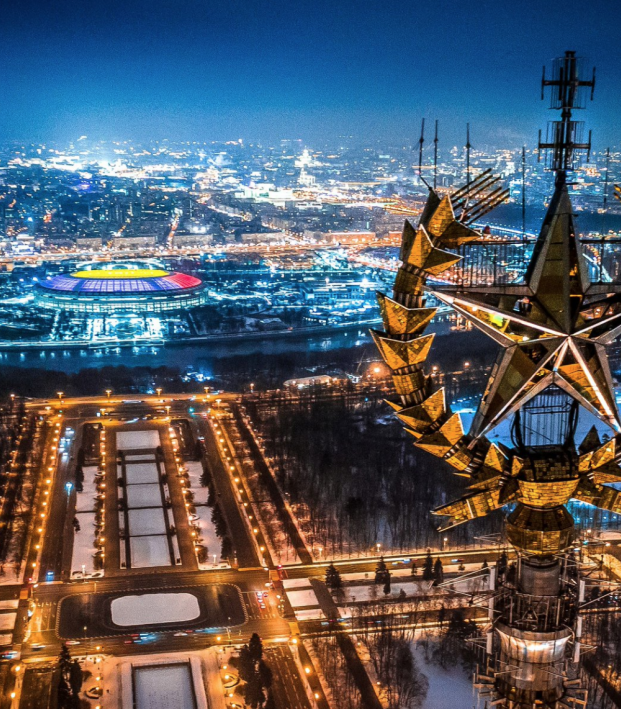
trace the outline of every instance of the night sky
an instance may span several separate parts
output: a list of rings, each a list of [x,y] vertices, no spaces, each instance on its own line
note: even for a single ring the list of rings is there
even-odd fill
[[[475,146],[535,144],[538,129],[550,118],[538,91],[542,65],[571,48],[597,66],[598,80],[594,102],[584,114],[598,148],[621,144],[621,7],[618,0],[484,0],[461,2],[454,0],[168,0],[5,0],[0,25],[0,140],[69,140],[86,133],[90,138],[207,140],[299,138],[311,142],[348,134],[363,140],[417,140],[421,117],[440,119],[442,144],[462,143],[466,120],[472,123],[472,141]]]

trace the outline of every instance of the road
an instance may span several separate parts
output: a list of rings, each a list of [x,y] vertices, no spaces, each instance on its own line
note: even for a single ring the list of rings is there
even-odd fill
[[[305,663],[311,673],[302,677],[288,641],[299,628],[302,637],[336,632],[340,635],[339,644],[352,673],[367,700],[366,706],[374,706],[372,690],[349,638],[350,624],[338,622],[328,627],[318,620],[294,623],[291,611],[286,605],[283,618],[278,611],[277,590],[270,590],[264,609],[257,599],[257,591],[265,592],[271,576],[256,548],[265,545],[261,530],[254,534],[250,526],[244,494],[235,482],[226,455],[235,455],[222,436],[216,437],[214,427],[225,407],[239,398],[229,393],[163,395],[160,391],[157,395],[84,397],[26,402],[29,411],[54,414],[62,411],[62,431],[68,426],[75,430],[75,438],[53,473],[47,515],[47,529],[42,542],[39,584],[31,590],[35,613],[27,625],[20,620],[15,637],[26,636],[21,648],[23,661],[29,669],[24,682],[22,707],[35,706],[49,688],[51,676],[46,664],[55,661],[63,634],[73,640],[72,655],[82,655],[97,650],[113,656],[137,656],[147,653],[172,653],[247,642],[255,631],[265,641],[266,657],[274,675],[274,693],[278,709],[311,709],[307,692],[317,692],[319,709],[328,709],[309,657]],[[81,443],[81,425],[86,421],[102,421],[113,430],[128,427],[144,418],[150,427],[164,425],[167,415],[187,417],[194,435],[203,438],[206,460],[234,547],[238,563],[231,569],[198,570],[195,563],[154,569],[120,569],[118,562],[100,580],[70,581],[74,493],[67,499],[65,483],[73,480],[76,453]],[[102,627],[106,599],[140,592],[193,589],[208,595],[225,583],[239,588],[245,621],[229,627],[202,628],[209,621],[175,625],[166,630],[157,627],[148,639],[138,640],[128,632],[118,635]],[[282,578],[323,580],[329,560],[313,563],[308,552],[299,555],[305,563],[287,566],[281,570]],[[445,550],[439,553],[449,574],[454,558],[469,563],[492,562],[499,552],[492,547],[466,551]],[[341,573],[368,573],[371,577],[379,560],[378,556],[359,559],[334,560]],[[116,516],[116,453],[107,442],[107,495],[114,504],[110,511]],[[423,611],[403,623],[435,623],[436,611]],[[0,586],[0,599],[15,598],[20,586]],[[389,567],[403,567],[403,555],[384,556]],[[171,498],[177,508],[183,500],[172,481]],[[163,451],[169,469],[175,453],[165,444]],[[107,566],[119,556],[110,553],[109,543],[119,542],[106,539]],[[427,552],[405,555],[417,560],[419,569]],[[63,617],[72,606],[71,597],[80,611],[71,611],[75,617]],[[208,408],[215,417],[210,421],[201,415]],[[113,526],[106,520],[107,536]],[[20,609],[20,618],[26,607],[25,601]]]

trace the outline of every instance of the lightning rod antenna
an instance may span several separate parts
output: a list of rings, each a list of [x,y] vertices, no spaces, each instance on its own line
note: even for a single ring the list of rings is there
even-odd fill
[[[469,123],[467,123],[467,140],[465,148],[466,148],[466,186],[467,190],[466,197],[466,206],[469,200],[470,184],[471,181],[470,176],[470,152],[471,148],[470,137],[470,130]]]
[[[418,171],[419,179],[423,180],[422,179],[422,156],[423,154],[424,136],[425,120],[423,117],[421,128],[421,134],[419,140],[419,156]]]
[[[523,236],[525,239],[525,235],[526,227],[525,229],[526,217],[526,202],[525,181],[526,161],[525,146],[522,147],[522,152],[521,170],[522,172],[521,177],[522,185],[521,194],[522,226],[522,230]]]
[[[434,150],[434,173],[433,186],[435,192],[437,185],[437,170],[438,148],[438,119],[436,119],[435,124]]]

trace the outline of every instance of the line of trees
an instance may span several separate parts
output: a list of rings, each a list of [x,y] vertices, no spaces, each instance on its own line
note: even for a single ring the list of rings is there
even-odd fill
[[[272,692],[273,676],[271,670],[264,660],[262,642],[258,634],[253,633],[248,644],[242,647],[235,662],[239,675],[240,680],[244,683],[240,688],[240,692],[244,698],[245,704],[253,709],[275,709],[276,705]]]
[[[281,488],[288,494],[309,543],[323,546],[326,556],[369,551],[380,540],[385,550],[406,550],[437,545],[439,541],[436,523],[428,512],[453,497],[459,497],[463,491],[463,482],[451,474],[444,463],[415,448],[399,423],[391,417],[383,402],[370,396],[367,401],[344,397],[305,403],[286,401],[276,407],[268,400],[258,400],[248,410],[265,443],[267,455],[272,459]],[[468,543],[477,535],[494,533],[500,529],[501,514],[494,514],[452,531],[451,544]]]

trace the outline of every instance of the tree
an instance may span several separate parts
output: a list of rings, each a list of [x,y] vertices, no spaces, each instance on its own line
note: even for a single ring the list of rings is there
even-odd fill
[[[75,472],[75,486],[77,492],[83,492],[84,475],[83,470],[81,465],[77,465]]]
[[[482,565],[482,570],[484,570],[489,569],[489,565],[487,561],[487,559],[485,559]]]
[[[434,579],[434,569],[433,560],[431,555],[431,551],[428,549],[423,568],[423,573],[422,577],[424,581],[429,581]]]
[[[374,584],[380,584],[385,583],[386,578],[385,578],[388,571],[387,567],[384,561],[383,557],[381,557],[377,565],[375,572],[375,579]]]
[[[342,586],[342,582],[341,578],[340,573],[336,567],[331,563],[328,567],[326,571],[325,582],[330,589],[334,591],[339,590]]]
[[[257,633],[253,633],[250,639],[248,646],[249,651],[251,657],[254,662],[260,662],[262,658],[263,652],[262,642],[261,639]]]
[[[221,551],[221,558],[226,559],[230,559],[233,555],[233,546],[231,541],[229,537],[225,535],[222,540]]]
[[[239,676],[241,680],[247,683],[253,679],[255,672],[255,663],[251,653],[247,645],[244,645],[239,652],[238,665]]]
[[[265,705],[264,704],[264,709],[277,709],[276,703],[273,695],[271,691],[269,691],[267,699]]]
[[[412,577],[416,577],[418,572],[416,562],[413,558],[411,566],[411,575]]]
[[[273,680],[273,674],[271,670],[267,664],[262,660],[258,663],[258,671],[261,682],[262,687],[269,689],[271,688]]]
[[[434,565],[433,572],[434,585],[437,585],[443,582],[443,566],[440,557],[438,557]]]
[[[384,584],[383,591],[385,595],[389,595],[391,592],[391,577],[390,572],[387,571],[384,578]]]
[[[244,688],[244,697],[247,704],[253,709],[257,709],[258,707],[262,707],[265,700],[265,696],[259,675],[255,674],[250,681],[246,685]]]
[[[69,682],[73,696],[77,697],[81,689],[83,680],[82,669],[78,661],[79,660],[73,660],[71,664]]]

